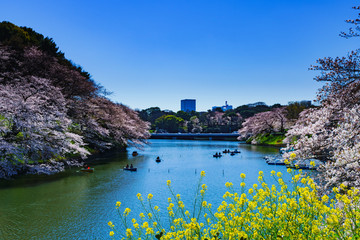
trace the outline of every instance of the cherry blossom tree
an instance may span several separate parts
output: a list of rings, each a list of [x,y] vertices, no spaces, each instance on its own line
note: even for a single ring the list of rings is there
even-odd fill
[[[269,111],[258,113],[251,117],[246,119],[242,126],[242,127],[239,131],[240,139],[247,138],[261,134],[268,133],[283,132],[288,126],[289,122],[286,117],[286,112],[285,108],[276,108],[271,111]]]
[[[36,77],[27,77],[15,79],[10,84],[4,85],[0,84],[0,114],[1,118],[0,133],[0,143],[1,161],[14,164],[32,164],[58,158],[69,153],[74,154],[78,154],[83,158],[89,154],[84,148],[83,140],[81,136],[70,131],[72,122],[66,115],[65,100],[59,89],[51,85],[49,80]]]
[[[67,60],[59,53],[52,55],[35,46],[27,46],[21,49],[0,43],[0,178],[17,174],[21,172],[42,173],[50,173],[64,170],[64,163],[78,165],[81,158],[85,158],[89,153],[84,147],[90,147],[100,151],[111,148],[119,147],[124,148],[129,145],[141,146],[149,136],[149,124],[141,120],[136,112],[121,104],[114,103],[106,98],[106,91],[92,80],[88,74]],[[75,160],[68,159],[70,155]]]
[[[359,31],[360,33],[360,27],[358,26],[360,23],[360,13],[358,13],[357,16],[359,18],[351,19],[346,20],[347,23],[355,25],[355,28],[350,28],[348,33],[344,32],[342,32],[341,31],[340,36],[347,38],[356,37],[360,36]],[[358,11],[360,10],[360,6],[354,6],[353,9]]]
[[[74,114],[75,115],[74,122],[78,123],[80,130],[85,138],[84,141],[88,143],[98,150],[103,150],[118,146],[125,147],[128,145],[142,145],[150,135],[148,130],[149,128],[149,123],[143,121],[138,117],[138,113],[123,105],[114,103],[103,97],[96,97],[77,102],[74,104],[78,105],[72,108],[76,111]]]

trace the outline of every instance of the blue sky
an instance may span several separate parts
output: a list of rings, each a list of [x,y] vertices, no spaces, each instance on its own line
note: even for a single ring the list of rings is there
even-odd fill
[[[90,73],[95,81],[114,93],[109,98],[133,108],[143,109],[154,106],[158,106],[163,109],[180,110],[180,99],[193,98],[197,100],[197,110],[203,111],[222,104],[227,100],[229,104],[237,106],[262,100],[268,104],[280,103],[285,105],[288,101],[315,99],[317,89],[322,85],[312,80],[317,73],[307,69],[319,58],[329,56],[344,56],[350,51],[358,48],[360,39],[344,39],[338,36],[339,32],[346,30],[351,26],[343,20],[355,17],[357,12],[351,9],[359,1],[327,0],[295,0],[291,1],[269,0],[254,1],[232,0],[183,0],[143,1],[139,0],[123,1],[47,1],[37,0],[27,1],[10,0],[1,3],[0,14],[2,21],[9,21],[17,25],[30,27],[46,36],[52,37],[67,57]]]

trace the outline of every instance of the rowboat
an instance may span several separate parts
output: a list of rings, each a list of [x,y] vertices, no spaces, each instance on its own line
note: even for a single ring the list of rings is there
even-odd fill
[[[81,172],[85,172],[92,173],[94,172],[94,168],[84,168],[80,169]]]
[[[138,152],[137,151],[133,151],[132,154],[132,156],[137,156],[138,154]]]
[[[128,168],[124,167],[123,170],[126,171],[137,171],[137,168]]]

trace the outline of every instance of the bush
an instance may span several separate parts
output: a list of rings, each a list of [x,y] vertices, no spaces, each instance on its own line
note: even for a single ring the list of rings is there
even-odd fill
[[[317,187],[313,180],[301,172],[288,169],[292,176],[292,186],[287,186],[282,177],[282,173],[272,171],[271,176],[277,181],[276,185],[268,186],[263,177],[263,172],[259,171],[259,185],[255,184],[250,188],[246,190],[245,174],[240,175],[242,180],[239,192],[235,191],[232,183],[226,183],[227,191],[223,196],[224,200],[218,208],[214,209],[212,205],[204,200],[207,186],[201,182],[206,173],[202,172],[198,185],[197,193],[192,212],[186,209],[179,195],[175,195],[172,189],[170,179],[167,183],[172,197],[168,199],[169,204],[167,209],[169,220],[169,225],[160,221],[160,209],[152,204],[152,194],[147,195],[147,200],[143,200],[141,193],[137,195],[144,210],[140,215],[140,220],[132,219],[131,223],[127,218],[131,210],[127,207],[124,212],[120,211],[121,202],[116,202],[116,208],[119,212],[122,224],[116,227],[112,222],[107,223],[112,229],[110,233],[111,238],[141,239],[221,239],[358,239],[360,235],[359,226],[360,215],[359,204],[359,191],[355,189],[346,189],[345,185],[333,189],[334,194],[330,197],[326,195],[319,197]]]

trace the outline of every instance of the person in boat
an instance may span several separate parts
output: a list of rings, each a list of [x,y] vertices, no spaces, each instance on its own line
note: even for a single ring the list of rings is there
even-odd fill
[[[130,168],[133,169],[133,165],[131,163]]]
[[[159,155],[156,159],[156,160],[160,160],[160,159]]]
[[[125,168],[127,168],[128,170],[129,166],[128,163]]]
[[[83,165],[83,169],[90,169],[90,168],[85,162]]]

